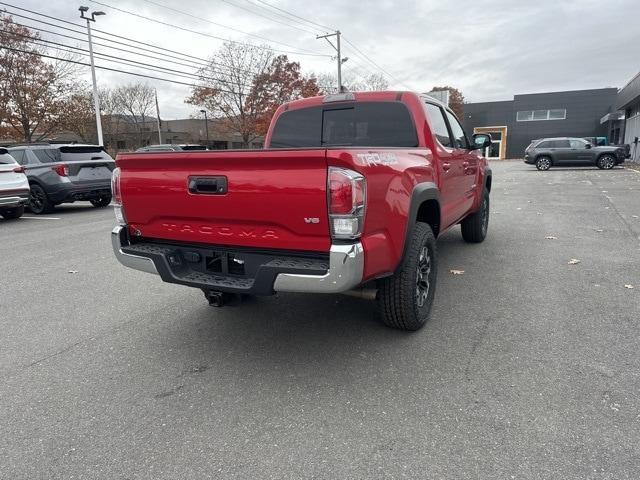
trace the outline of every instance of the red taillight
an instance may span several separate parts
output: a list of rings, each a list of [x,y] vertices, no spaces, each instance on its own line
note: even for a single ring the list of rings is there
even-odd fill
[[[15,167],[13,170],[13,172],[18,173],[23,173],[25,172],[25,168],[22,166],[18,166],[20,167]]]
[[[329,214],[349,214],[353,208],[353,191],[351,178],[344,174],[342,170],[330,168],[329,173],[329,189],[330,195]]]
[[[67,165],[63,164],[59,164],[52,167],[51,168],[60,176],[61,176],[65,177],[69,175],[69,168]]]
[[[338,239],[356,239],[362,234],[366,196],[366,186],[364,177],[356,171],[335,167],[329,167],[328,174],[328,209],[330,220],[332,236]]]
[[[122,202],[120,184],[120,175],[121,171],[119,167],[117,167],[112,171],[111,183],[112,201],[121,206]]]
[[[120,177],[121,171],[119,167],[116,167],[112,173],[111,182],[111,186],[112,200],[114,204],[114,213],[118,224],[122,225],[126,225],[127,223],[123,205],[122,204],[122,197],[121,192]]]

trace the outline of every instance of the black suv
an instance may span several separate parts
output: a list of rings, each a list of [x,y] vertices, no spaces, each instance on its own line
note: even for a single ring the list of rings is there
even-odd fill
[[[50,213],[57,204],[88,200],[96,207],[106,207],[111,201],[111,192],[110,185],[111,173],[115,167],[115,162],[104,150],[102,146],[88,145],[76,145],[33,144],[8,148],[9,152],[20,165],[24,166],[30,186],[30,196],[29,207],[34,214]]]
[[[548,170],[551,166],[594,165],[601,169],[611,169],[616,165],[624,162],[626,154],[625,149],[620,146],[596,146],[581,138],[573,138],[564,137],[560,138],[550,138],[535,140],[525,149],[524,163],[536,165],[539,170]]]

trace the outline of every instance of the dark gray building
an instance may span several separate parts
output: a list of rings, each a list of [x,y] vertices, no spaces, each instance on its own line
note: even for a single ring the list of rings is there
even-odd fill
[[[606,116],[617,111],[618,88],[603,88],[598,89],[515,95],[513,100],[464,104],[464,126],[468,133],[490,133],[494,141],[494,145],[486,155],[491,158],[520,158],[531,141],[538,138],[566,136],[583,137],[608,137],[617,117]]]

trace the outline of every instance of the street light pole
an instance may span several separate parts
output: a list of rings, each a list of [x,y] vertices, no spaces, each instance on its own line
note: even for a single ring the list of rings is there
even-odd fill
[[[204,114],[205,120],[206,139],[207,144],[207,148],[209,148],[209,141],[208,122],[207,111],[203,109],[199,111]]]
[[[95,16],[105,15],[105,13],[101,11],[91,13],[91,17],[85,16],[89,9],[85,6],[81,6],[79,9],[81,18],[86,20],[91,70],[93,86],[94,110],[95,108],[96,123],[98,142],[99,145],[104,146],[102,127],[101,123],[100,106],[95,70],[92,41],[90,22],[95,22]]]
[[[342,58],[341,55],[341,44],[340,39],[341,33],[338,29],[333,33],[324,35],[320,35],[315,38],[318,39],[324,38],[336,51],[337,53],[337,92],[342,94],[343,90],[341,68],[342,64],[348,60],[348,57]],[[328,37],[336,36],[336,45],[332,44]]]

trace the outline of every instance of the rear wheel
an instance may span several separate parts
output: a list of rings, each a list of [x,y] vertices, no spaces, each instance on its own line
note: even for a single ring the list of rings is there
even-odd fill
[[[615,165],[615,159],[612,155],[606,154],[598,158],[598,159],[596,164],[598,168],[605,170],[612,169]]]
[[[461,224],[461,230],[463,238],[466,242],[473,243],[480,243],[486,238],[488,227],[490,209],[489,194],[488,190],[485,188],[483,192],[480,209],[475,213],[465,218]]]
[[[112,198],[109,194],[109,196],[101,197],[97,199],[90,200],[90,203],[95,207],[99,208],[108,206],[111,202]]]
[[[536,161],[536,168],[541,171],[545,171],[550,169],[552,162],[551,158],[547,156],[540,156]]]
[[[5,209],[0,211],[0,215],[4,218],[8,220],[11,219],[15,219],[19,218],[23,215],[25,208],[24,206],[18,206],[20,207],[16,207]]]
[[[407,250],[400,270],[393,276],[379,281],[379,295],[378,300],[383,322],[390,327],[403,330],[414,331],[423,327],[429,317],[435,293],[437,270],[437,263],[436,240],[431,227],[425,223],[416,223],[408,239],[410,243]]]
[[[37,184],[30,184],[30,200],[29,207],[31,211],[35,214],[41,214],[48,213],[52,212],[54,208],[54,204],[50,201],[44,189]]]

